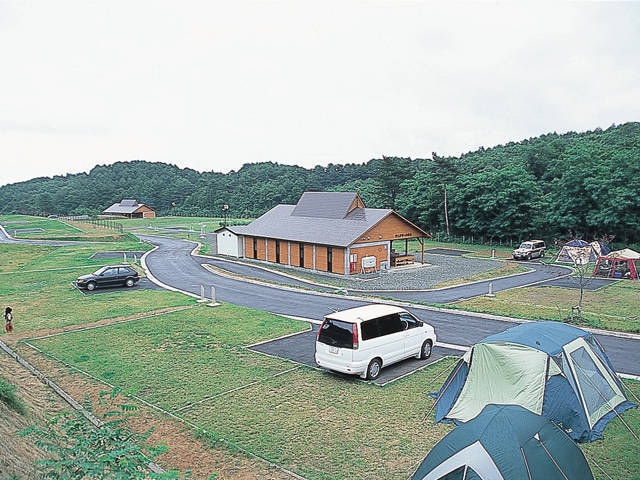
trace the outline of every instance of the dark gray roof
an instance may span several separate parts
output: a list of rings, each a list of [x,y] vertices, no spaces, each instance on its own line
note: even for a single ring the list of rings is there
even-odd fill
[[[271,238],[291,241],[345,247],[356,241],[365,233],[387,216],[394,212],[389,209],[380,209],[358,208],[344,218],[344,213],[339,218],[326,216],[300,216],[300,210],[294,215],[297,205],[278,205],[248,225],[243,227],[237,226],[233,227],[234,232],[242,235]],[[311,209],[311,213],[317,213],[320,209],[315,210]]]
[[[290,215],[295,216],[321,218],[335,218],[333,219],[345,218],[351,207],[358,196],[355,192],[304,192]]]

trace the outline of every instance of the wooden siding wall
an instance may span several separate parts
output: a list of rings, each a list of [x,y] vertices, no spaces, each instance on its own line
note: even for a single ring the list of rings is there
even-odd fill
[[[340,274],[345,274],[345,249],[343,248],[334,247],[332,253],[332,261],[333,273]]]
[[[327,247],[316,245],[316,270],[323,271],[327,272]],[[306,257],[305,260],[306,262]]]
[[[303,267],[306,268],[313,269],[313,245],[309,244],[304,244],[304,263]]]
[[[380,269],[380,261],[387,261],[388,255],[388,247],[385,243],[385,245],[370,245],[359,247],[351,247],[350,252],[351,255],[356,254],[357,258],[354,273],[360,273],[362,264],[362,257],[375,256],[376,258],[376,269]]]
[[[304,265],[300,265],[300,244],[297,242],[280,241],[280,264],[312,269],[314,268],[314,245],[310,244],[304,244]],[[263,238],[257,238],[257,244],[258,250],[256,259],[276,263],[276,241],[272,239],[267,241]],[[338,247],[332,247],[332,273],[341,274],[345,274],[345,249]],[[317,245],[315,248],[315,269],[321,271],[328,271],[328,250],[326,246]],[[244,237],[245,258],[253,258],[253,237]]]
[[[407,223],[400,217],[396,215],[389,215],[383,220],[355,242],[356,243],[365,243],[389,240],[396,240],[408,238],[414,238],[423,237],[422,233],[411,225]]]
[[[244,237],[244,243],[245,247],[244,249],[246,258],[253,258],[253,237]]]
[[[292,266],[300,267],[300,247],[299,243],[295,242],[290,242],[290,248],[291,262],[290,262]]]
[[[257,240],[257,259],[260,260],[265,260],[267,259],[266,254],[266,244],[265,239],[259,238]]]

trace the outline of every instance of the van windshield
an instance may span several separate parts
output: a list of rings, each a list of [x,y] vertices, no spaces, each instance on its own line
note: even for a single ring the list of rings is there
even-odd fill
[[[321,327],[318,336],[318,342],[337,347],[353,349],[353,332],[354,324],[352,323],[326,318]]]

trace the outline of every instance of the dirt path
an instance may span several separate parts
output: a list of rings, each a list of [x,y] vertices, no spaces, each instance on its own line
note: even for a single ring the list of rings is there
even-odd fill
[[[257,458],[248,456],[221,444],[208,447],[194,437],[191,427],[168,417],[157,411],[144,405],[139,405],[139,409],[129,423],[132,429],[141,432],[154,428],[150,441],[151,445],[168,445],[169,451],[158,457],[156,463],[166,470],[190,471],[194,480],[206,479],[216,473],[216,479],[253,480],[292,480],[293,476]],[[51,417],[55,413],[72,408],[37,378],[11,358],[0,351],[0,375],[17,387],[17,396],[25,403],[28,413],[23,416],[8,409],[4,404],[0,403],[0,457],[0,479],[9,478],[29,479],[34,477],[34,462],[46,456],[35,446],[31,438],[20,438],[15,432]],[[24,344],[18,344],[19,340],[27,335],[18,335],[2,335],[0,339],[42,373],[57,384],[81,404],[86,393],[90,396],[96,406],[100,393],[111,388],[55,362]],[[59,332],[48,330],[28,333],[31,338]],[[115,319],[96,323],[102,325],[124,320]],[[125,403],[136,403],[127,398]],[[77,328],[85,328],[90,325],[84,325]]]

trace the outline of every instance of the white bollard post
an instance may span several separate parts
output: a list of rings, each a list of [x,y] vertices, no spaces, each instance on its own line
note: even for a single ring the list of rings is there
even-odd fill
[[[489,281],[488,292],[485,296],[490,297],[495,297],[495,295],[493,292],[493,283]]]
[[[201,302],[205,302],[206,300],[205,296],[205,292],[204,285],[201,284],[200,293],[200,299],[197,301]]]
[[[213,286],[211,286],[211,304],[210,302],[209,306],[216,306],[219,304],[216,302],[215,295],[215,287]]]
[[[495,259],[495,249],[492,249],[492,251],[491,258],[494,259]]]

